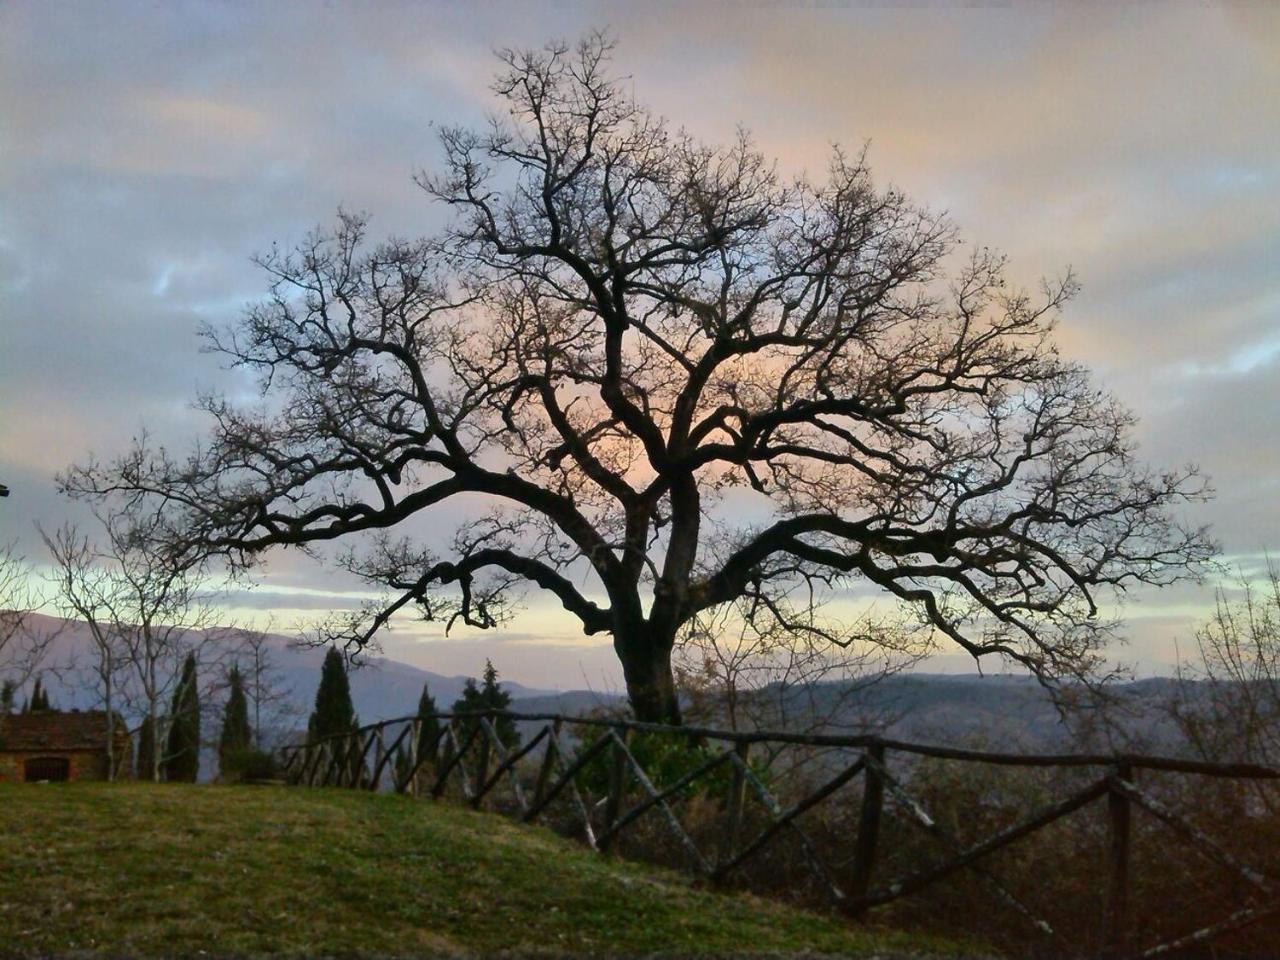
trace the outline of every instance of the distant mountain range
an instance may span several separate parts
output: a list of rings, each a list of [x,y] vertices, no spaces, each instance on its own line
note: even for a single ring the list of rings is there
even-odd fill
[[[358,716],[364,724],[414,713],[425,683],[440,709],[446,709],[462,694],[467,676],[444,676],[399,661],[373,656],[361,658],[361,664],[350,671],[352,698]],[[30,622],[34,631],[56,635],[45,659],[45,684],[51,688],[56,707],[82,709],[98,706],[93,692],[77,680],[76,664],[88,668],[94,653],[87,623],[34,614]],[[309,708],[314,698],[325,649],[298,645],[289,637],[273,634],[268,636],[273,664],[299,707]],[[536,704],[536,710],[550,709],[553,704],[572,704],[575,709],[586,709],[597,695],[587,692],[564,694],[503,680],[500,685],[516,700]]]
[[[954,745],[981,744],[994,749],[1021,750],[1078,746],[1083,736],[1081,718],[1066,726],[1047,692],[1028,677],[912,673],[892,676],[854,692],[843,684],[821,684],[780,696],[789,716],[820,715],[828,732],[852,732],[876,729],[895,738]],[[467,677],[441,675],[390,659],[372,657],[350,674],[353,702],[362,724],[413,714],[425,683],[440,709],[446,710],[462,692]],[[1151,679],[1113,686],[1110,735],[1155,746],[1173,742],[1175,732],[1164,708],[1176,688],[1176,680]],[[32,621],[37,630],[60,630],[47,659],[46,681],[57,707],[85,709],[98,706],[92,693],[65,668],[78,657],[87,666],[91,650],[86,624],[39,616]],[[299,725],[305,722],[319,678],[323,649],[297,646],[290,638],[274,635],[270,637],[272,658],[298,708]],[[624,696],[594,691],[550,691],[502,680],[517,712],[581,715],[600,708],[625,708]]]
[[[853,692],[845,684],[823,684],[791,694],[799,703],[787,712],[799,716],[803,710],[824,719],[825,732],[859,733],[873,727],[889,738],[953,746],[971,746],[1003,751],[1064,750],[1142,744],[1152,749],[1171,748],[1179,738],[1167,708],[1180,682],[1170,678],[1155,678],[1108,685],[1106,718],[1082,688],[1065,691],[1077,702],[1066,720],[1048,691],[1029,676],[904,673],[887,677]],[[1194,685],[1183,692],[1195,693]]]

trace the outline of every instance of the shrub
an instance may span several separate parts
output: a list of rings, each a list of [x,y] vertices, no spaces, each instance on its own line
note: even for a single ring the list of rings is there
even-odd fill
[[[628,749],[657,789],[669,786],[707,761],[722,748],[718,745],[708,745],[685,735],[649,732],[635,732],[627,742]],[[594,796],[601,797],[607,795],[613,764],[613,749],[606,748],[589,762],[577,778],[578,783]],[[726,762],[700,777],[679,792],[678,796],[683,799],[699,794],[722,798],[727,795],[732,776],[732,767]],[[578,754],[588,748],[588,742],[578,746]],[[628,763],[627,781],[631,783],[632,775]]]
[[[221,771],[226,782],[246,782],[278,779],[279,775],[276,757],[271,752],[250,748],[242,748],[228,752]]]

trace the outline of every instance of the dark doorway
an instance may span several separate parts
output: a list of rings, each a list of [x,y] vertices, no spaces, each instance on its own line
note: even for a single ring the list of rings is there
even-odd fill
[[[69,760],[64,757],[39,757],[29,759],[25,762],[24,777],[25,782],[48,781],[66,781],[69,777]]]

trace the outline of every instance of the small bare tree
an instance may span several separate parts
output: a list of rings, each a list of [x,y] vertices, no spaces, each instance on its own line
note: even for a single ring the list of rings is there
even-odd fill
[[[796,733],[838,732],[843,729],[861,732],[883,727],[897,718],[885,705],[869,706],[866,695],[872,686],[920,661],[932,648],[927,630],[898,616],[863,616],[847,643],[832,644],[825,629],[814,629],[814,618],[798,625],[739,608],[745,600],[698,618],[677,644],[673,660],[680,689],[687,699],[686,717],[705,725],[741,730],[784,730]],[[777,770],[783,779],[793,777],[810,764],[823,762],[819,752],[767,741],[761,744],[755,762]]]
[[[57,633],[42,628],[35,623],[33,615],[45,606],[46,599],[38,587],[38,579],[30,564],[18,552],[14,543],[0,545],[0,684],[7,684],[11,689],[22,687],[40,667]]]
[[[120,687],[129,651],[116,626],[116,610],[121,607],[123,584],[110,570],[100,564],[101,558],[96,547],[72,525],[67,524],[52,532],[40,531],[53,564],[49,577],[55,607],[63,618],[83,622],[90,641],[90,662],[87,668],[73,662],[68,667],[81,666],[88,675],[106,715],[106,743],[109,779],[116,779],[122,758],[117,756],[117,719],[121,702]]]
[[[159,511],[146,510],[141,502],[134,501],[95,515],[102,529],[97,541],[70,526],[42,535],[54,561],[59,601],[67,615],[86,622],[93,647],[95,675],[111,725],[118,706],[155,732],[150,770],[139,770],[139,777],[161,780],[170,723],[169,704],[181,693],[182,663],[189,653],[196,655],[201,667],[213,667],[224,654],[224,629],[213,629],[217,612],[210,602],[209,588],[198,563],[177,557],[165,548],[172,538],[167,518]],[[217,677],[217,670],[203,669],[198,672],[206,678]],[[109,726],[108,741],[114,750],[114,729]]]
[[[1180,694],[1174,705],[1174,716],[1183,735],[1202,758],[1219,761],[1228,760],[1280,766],[1280,569],[1268,560],[1266,575],[1260,586],[1242,575],[1238,583],[1241,599],[1234,601],[1223,591],[1218,591],[1214,614],[1197,629],[1195,637],[1200,662],[1179,664]]]
[[[1093,670],[1110,635],[1096,594],[1195,575],[1213,549],[1202,531],[1180,526],[1176,509],[1205,492],[1194,471],[1149,472],[1134,460],[1131,415],[1053,347],[1053,319],[1077,288],[1070,274],[1034,296],[1007,283],[1003,258],[983,248],[959,258],[953,226],[892,188],[876,189],[863,156],[834,152],[824,180],[784,179],[744,134],[722,149],[703,144],[639,106],[609,71],[610,42],[592,35],[576,46],[505,52],[494,88],[505,111],[483,130],[444,129],[442,170],[418,182],[457,217],[437,238],[366,245],[364,219],[344,214],[333,232],[261,258],[271,293],[233,329],[208,332],[212,347],[260,374],[270,401],[257,410],[214,397],[203,404],[215,422],[212,442],[185,460],[140,445],[114,462],[70,470],[62,485],[77,496],[156,496],[178,510],[186,549],[249,570],[272,548],[373,540],[348,566],[392,593],[336,634],[358,646],[402,610],[488,629],[504,621],[518,587],[549,591],[588,634],[611,634],[635,714],[644,720],[680,722],[671,662],[676,640],[706,613],[742,601],[753,617],[815,626],[810,602],[859,582],[878,588],[971,655],[1012,658],[1046,679]],[[466,519],[451,543],[423,545],[388,534],[422,515]],[[848,645],[857,631],[826,624],[827,642]]]
[[[917,625],[903,623],[900,617],[865,617],[852,642],[840,646],[830,642],[822,630],[793,629],[789,624],[748,611],[740,611],[735,604],[698,619],[677,645],[674,660],[682,689],[694,697],[693,711],[705,714],[700,719],[735,729],[782,729],[801,733],[849,725],[862,729],[883,724],[889,718],[860,708],[866,689],[883,679],[910,667],[933,649]]]
[[[231,656],[240,664],[246,696],[249,702],[253,747],[258,750],[269,750],[284,733],[287,726],[302,719],[305,712],[294,698],[294,692],[287,679],[276,663],[270,625],[260,630],[240,629],[232,640]]]

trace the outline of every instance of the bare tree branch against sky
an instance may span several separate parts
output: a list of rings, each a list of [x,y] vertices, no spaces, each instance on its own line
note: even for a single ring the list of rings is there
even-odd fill
[[[1198,462],[1212,478],[1218,497],[1190,518],[1210,524],[1229,555],[1250,562],[1280,538],[1280,188],[1280,13],[1268,4],[960,7],[818,9],[772,5],[414,4],[337,5],[51,4],[13,2],[0,8],[0,474],[12,492],[0,508],[0,541],[17,537],[32,560],[40,548],[32,520],[55,526],[68,511],[54,491],[53,473],[90,452],[114,454],[146,423],[162,443],[184,450],[203,420],[188,404],[195,390],[253,391],[251,379],[220,371],[218,359],[197,353],[197,327],[228,322],[262,287],[248,254],[297,241],[340,206],[369,211],[373,236],[434,233],[444,218],[412,185],[411,173],[437,163],[435,123],[477,126],[496,105],[489,87],[494,47],[533,46],[600,26],[619,36],[618,63],[654,111],[710,142],[731,143],[741,123],[787,175],[824,170],[831,140],[856,148],[868,139],[876,177],[947,213],[966,237],[1009,253],[1014,280],[1029,283],[1070,263],[1083,283],[1057,333],[1065,355],[1083,362],[1140,417],[1141,458],[1160,465]],[[534,679],[599,670],[609,657],[575,645],[576,627],[548,603],[513,624],[502,661],[509,676]],[[1179,588],[1139,596],[1124,610],[1135,645],[1119,654],[1155,668],[1211,600],[1211,592]],[[283,621],[358,585],[299,560],[274,564],[261,594],[243,605],[270,606]],[[415,660],[447,671],[493,651],[492,646],[437,642]],[[404,630],[388,648],[401,654],[414,634]]]

